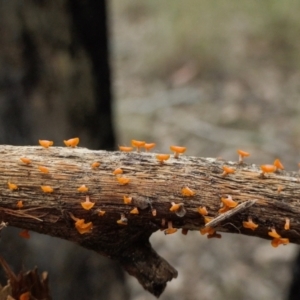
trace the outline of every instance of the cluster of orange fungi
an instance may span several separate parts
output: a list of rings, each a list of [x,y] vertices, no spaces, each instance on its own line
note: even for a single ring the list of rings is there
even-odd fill
[[[146,153],[153,149],[156,145],[155,143],[148,143],[144,141],[131,140],[131,146],[119,146],[119,150],[123,152],[132,152],[135,148],[137,152],[141,152],[143,148]],[[70,216],[75,222],[74,226],[80,234],[91,233],[93,226],[92,222],[87,222],[83,219],[76,218],[71,212]],[[260,177],[264,178],[266,173],[273,173],[285,169],[279,159],[276,159],[273,164],[260,165],[261,171]],[[221,207],[218,212],[221,214],[225,213],[238,205],[229,194],[227,197],[221,197]],[[289,243],[289,238],[283,238],[276,232],[275,228],[270,228],[268,235],[273,238],[271,244],[274,248],[281,244],[285,245]],[[174,213],[181,218],[187,213],[183,203],[179,203],[171,202],[170,212]],[[129,185],[130,179],[123,175],[123,168],[117,168],[112,173],[121,185]],[[200,233],[204,236],[206,233],[208,238],[221,238],[214,228],[207,226],[200,229]],[[177,232],[177,229],[173,227],[172,221],[168,221],[166,225],[166,219],[162,219],[162,230],[167,224],[167,229],[164,229],[164,234],[171,234]],[[247,229],[255,231],[259,225],[253,221],[250,215],[247,221],[243,221],[242,226]],[[172,145],[170,148],[176,159],[186,151],[186,147]],[[197,209],[198,213],[203,216],[205,224],[213,220],[213,218],[207,216],[209,213],[205,206]],[[82,208],[86,210],[90,210],[94,207],[95,203],[90,201],[90,197],[86,194],[86,200],[80,203]],[[184,197],[191,197],[195,196],[196,192],[186,186],[181,189],[181,195]],[[79,142],[79,137],[64,140],[64,144],[68,147],[75,148]],[[156,154],[155,157],[161,166],[170,158],[170,154]],[[238,156],[238,164],[244,164],[244,158],[250,156],[248,152],[241,150],[237,150]],[[223,173],[220,175],[224,177],[235,173],[235,169],[229,166],[223,165]],[[123,212],[115,223],[122,225],[128,225],[128,220]],[[39,140],[39,144],[45,148],[53,147],[53,141],[45,140]],[[133,204],[133,198],[124,194],[123,199],[124,205],[129,205]],[[42,185],[41,188],[44,193],[52,193],[55,189],[47,185]],[[38,165],[38,168],[41,173],[47,174],[51,171],[47,167]],[[88,192],[88,187],[82,185],[76,189],[79,193],[84,193]],[[8,182],[8,188],[13,191],[19,189],[15,183]],[[24,157],[19,158],[23,163],[28,165],[32,163],[31,159]],[[290,219],[286,217],[284,227],[285,231],[290,229]],[[25,238],[30,238],[28,230],[23,230],[19,235]],[[135,206],[128,212],[131,214],[139,214],[139,208]],[[100,166],[100,162],[91,162],[91,168],[96,169]],[[96,213],[100,216],[105,216],[105,211],[101,209],[96,209]],[[17,206],[20,210],[24,206],[22,201],[18,201]],[[183,228],[181,233],[186,235],[189,229]],[[156,210],[151,207],[153,216],[156,216]],[[278,189],[278,194],[284,188],[280,186]]]

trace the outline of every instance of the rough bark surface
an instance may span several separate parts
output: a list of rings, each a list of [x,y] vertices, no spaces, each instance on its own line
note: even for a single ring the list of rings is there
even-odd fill
[[[290,242],[300,244],[299,202],[300,190],[299,174],[282,171],[276,174],[266,175],[263,179],[257,166],[222,161],[212,158],[202,158],[183,156],[178,159],[172,157],[163,164],[158,163],[153,153],[132,153],[97,151],[80,148],[69,148],[53,147],[46,149],[39,147],[0,146],[0,184],[2,188],[0,194],[0,207],[1,221],[8,222],[8,226],[14,226],[65,239],[74,242],[120,262],[126,271],[136,277],[145,289],[158,296],[163,292],[167,282],[177,277],[177,271],[156,253],[151,247],[149,240],[150,235],[157,230],[166,228],[168,221],[172,221],[174,227],[196,230],[204,226],[204,219],[197,211],[198,206],[206,206],[210,217],[218,216],[221,196],[231,195],[234,200],[240,203],[245,201],[257,199],[254,205],[217,225],[217,230],[221,232],[239,233],[269,239],[268,232],[270,227],[275,227],[278,233],[284,237],[289,238]],[[81,234],[76,230],[70,213],[76,217],[93,223],[92,233]],[[183,203],[187,213],[181,217],[170,211],[171,202]],[[117,168],[122,168],[124,172],[121,176],[131,179],[128,185],[121,185],[112,173]],[[246,221],[249,215],[260,226],[254,231],[242,227],[242,221]],[[86,200],[86,194],[95,205],[91,210],[84,210],[80,204]],[[224,177],[222,167],[225,164],[236,168],[236,172]],[[182,196],[181,189],[187,186],[197,193],[191,197]],[[128,225],[116,224],[122,213],[127,217]],[[44,193],[41,189],[41,185],[48,185],[54,188],[53,193]],[[284,230],[285,217],[291,219],[291,230]],[[123,195],[133,197],[133,203],[129,205],[124,204]],[[88,193],[81,193],[76,189],[83,184],[89,188]],[[50,169],[48,174],[40,173],[38,166],[44,166]],[[31,159],[31,164],[26,165],[20,161],[21,156]],[[8,182],[17,184],[18,189],[13,191],[8,188]],[[134,206],[139,207],[139,215],[129,214]],[[90,164],[96,161],[100,162],[99,168],[93,170]],[[23,201],[24,207],[20,209],[16,205],[19,200]],[[105,211],[105,216],[98,216],[97,209]],[[278,186],[282,186],[282,191],[278,192]],[[157,215],[151,214],[154,208]],[[164,219],[166,225],[162,225]]]

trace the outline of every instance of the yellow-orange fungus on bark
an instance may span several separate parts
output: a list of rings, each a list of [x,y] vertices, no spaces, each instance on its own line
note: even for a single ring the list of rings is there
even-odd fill
[[[98,216],[104,216],[104,215],[106,212],[100,209],[98,210],[97,211]]]
[[[72,138],[68,140],[64,140],[64,144],[68,147],[72,147],[72,148],[76,147],[79,143],[80,139],[77,137],[73,138]]]
[[[174,157],[177,158],[179,157],[179,154],[183,154],[186,150],[188,148],[180,146],[176,146],[172,145],[174,146],[170,146],[170,149],[173,153],[174,151]]]
[[[8,188],[13,191],[13,190],[17,190],[18,188],[19,187],[15,184],[8,182]]]
[[[41,186],[41,190],[42,188],[43,192],[47,193],[51,193],[55,190],[50,186]]]
[[[122,212],[120,219],[118,221],[117,219],[117,224],[122,225],[127,225],[128,224],[128,220]]]
[[[135,146],[137,150],[137,152],[139,152],[141,147],[144,147],[145,143],[145,141],[143,141],[131,140],[131,144],[134,148]]]
[[[197,209],[199,213],[200,214],[204,216],[209,214],[208,213],[208,212],[205,206],[203,207],[198,207],[198,209]]]
[[[28,239],[30,238],[30,235],[28,230],[24,230],[20,232],[19,235],[19,236],[23,238]]]
[[[130,181],[130,179],[125,177],[117,177],[118,182],[122,185],[125,185],[129,183]]]
[[[216,232],[212,234],[208,234],[207,237],[208,239],[215,238],[219,238],[220,239],[222,237],[221,234],[220,234]]]
[[[163,162],[167,160],[171,157],[170,156],[169,154],[158,154],[157,153],[156,158],[161,164],[165,163]]]
[[[42,147],[47,148],[48,148],[53,145],[53,141],[45,140],[39,140],[39,143]]]
[[[41,172],[46,174],[49,173],[49,169],[46,167],[42,166],[38,166],[38,168],[40,171]]]
[[[147,152],[154,148],[156,145],[155,143],[145,143],[144,147]]]
[[[213,220],[213,218],[211,217],[204,216],[204,220],[205,224]]]
[[[120,168],[118,168],[114,170],[113,173],[114,175],[118,175],[123,173],[123,170]]]
[[[202,228],[199,230],[201,234],[202,235],[209,234],[213,234],[215,233],[215,229],[211,227],[206,227]]]
[[[124,204],[131,204],[132,200],[132,197],[128,197],[124,195],[123,198]]]
[[[16,205],[19,209],[23,208],[23,201],[21,200],[19,200]]]
[[[172,234],[178,231],[177,230],[176,228],[173,228],[172,223],[172,221],[168,221],[168,227],[165,231],[164,229],[164,233],[167,235],[168,234]]]
[[[78,219],[75,223],[75,227],[80,234],[90,233],[93,227],[93,226],[92,222],[85,223],[85,220],[83,219]]]
[[[119,146],[119,150],[125,152],[131,152],[133,149],[133,147],[121,146]]]
[[[238,148],[237,152],[239,155],[239,163],[243,163],[243,158],[246,157],[250,156],[250,153],[239,149]]]
[[[138,208],[136,207],[134,207],[130,212],[130,214],[139,214]]]
[[[229,194],[227,198],[223,198],[222,196],[221,200],[225,206],[230,207],[228,208],[233,208],[237,206],[239,204],[236,201],[232,200],[232,198]]]
[[[263,165],[260,166],[261,169],[263,174],[266,173],[274,173],[277,169],[277,167],[273,165],[267,164]]]
[[[81,206],[86,210],[90,210],[95,204],[96,203],[91,202],[89,196],[86,196],[86,200],[83,202],[81,202]]]
[[[31,160],[30,159],[25,157],[21,157],[20,160],[25,164],[30,164],[31,162]]]
[[[21,294],[19,298],[19,300],[30,300],[31,294],[28,290],[27,292]]]
[[[99,167],[100,165],[100,163],[98,162],[93,162],[91,165],[92,168],[95,169]]]
[[[273,164],[277,169],[278,171],[278,169],[283,170],[284,168],[284,167],[280,160],[279,159],[275,159],[274,163]]]
[[[230,210],[231,208],[225,205],[222,206],[224,207],[222,207],[217,211],[221,214],[224,213]]]
[[[224,177],[228,175],[228,174],[232,174],[235,173],[235,169],[232,168],[224,165],[222,168],[223,170],[222,176]]]
[[[275,228],[271,228],[271,230],[272,231],[268,232],[268,235],[274,238],[281,238],[281,236],[276,232]]]
[[[81,185],[81,186],[77,188],[77,191],[83,193],[88,191],[88,189],[85,185]]]
[[[189,187],[186,187],[182,188],[181,192],[183,196],[190,197],[195,195],[196,194],[195,191],[191,190]]]
[[[290,228],[290,219],[289,218],[285,218],[285,223],[284,228],[285,230],[289,230]]]
[[[177,204],[173,202],[172,201],[170,211],[175,212],[175,213],[177,216],[182,217],[186,214],[186,209],[185,211],[184,204],[182,203]]]
[[[282,244],[285,245],[289,244],[289,239],[287,238],[275,238],[271,241],[271,245],[274,247],[277,247]]]
[[[246,228],[250,229],[254,231],[258,226],[258,224],[256,224],[253,222],[251,217],[248,217],[248,221],[243,221],[243,227]]]

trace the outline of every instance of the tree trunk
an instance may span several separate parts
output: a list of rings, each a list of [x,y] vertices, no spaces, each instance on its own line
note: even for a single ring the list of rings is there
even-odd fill
[[[248,201],[250,205],[243,210],[238,208],[236,213],[226,213],[224,218],[213,225],[220,232],[238,233],[271,239],[268,233],[273,226],[282,237],[289,239],[293,243],[300,244],[300,224],[296,221],[300,211],[299,200],[300,189],[299,174],[283,172],[262,176],[258,166],[227,162],[226,164],[236,169],[235,173],[224,176],[222,167],[226,162],[211,158],[181,157],[177,159],[172,157],[163,164],[159,163],[153,153],[132,153],[97,151],[80,148],[71,148],[51,147],[47,149],[35,147],[0,146],[0,183],[2,187],[0,209],[3,221],[10,225],[69,240],[117,261],[147,289],[156,296],[160,295],[168,282],[177,276],[177,271],[158,255],[151,247],[149,240],[150,235],[159,229],[165,229],[171,220],[174,227],[186,230],[198,230],[205,226],[204,217],[197,212],[199,206],[206,206],[209,217],[215,218],[220,208],[220,198],[229,195],[240,204]],[[94,228],[90,231],[81,235],[75,226],[76,219],[84,219],[85,223],[92,222]],[[181,217],[170,210],[172,202],[183,203],[185,212]],[[242,221],[247,221],[249,215],[259,227],[254,231],[242,227]],[[80,203],[86,201],[87,196],[96,205],[90,210],[83,209]],[[187,197],[183,196],[181,190],[185,186],[196,192],[194,196]],[[53,193],[44,193],[41,188],[42,184],[53,188]],[[285,218],[289,218],[291,222],[291,230],[284,230]],[[129,184],[123,185],[118,182],[117,177],[130,179]],[[41,173],[37,166],[46,166],[49,170],[48,174]],[[122,168],[124,174],[115,176],[112,172],[117,168]],[[124,196],[132,197],[132,204],[126,205],[123,200]],[[28,166],[20,161],[21,157],[29,158],[31,162]],[[77,190],[82,185],[86,185],[89,191],[81,193]],[[7,182],[18,185],[16,190],[9,190]],[[97,160],[101,166],[93,169],[90,165]],[[139,214],[129,213],[134,207],[138,208]],[[23,208],[17,208],[17,201],[23,201]],[[118,224],[122,214],[126,225]],[[106,212],[103,216],[99,216],[99,210]]]

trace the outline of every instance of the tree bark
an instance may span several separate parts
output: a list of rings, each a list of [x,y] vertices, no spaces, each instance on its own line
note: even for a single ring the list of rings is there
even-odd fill
[[[204,218],[197,211],[198,206],[206,206],[209,217],[216,218],[219,214],[220,198],[229,195],[239,203],[251,200],[256,200],[255,204],[233,215],[229,218],[217,223],[216,229],[221,232],[240,233],[270,239],[268,232],[272,226],[282,237],[287,238],[293,243],[300,244],[300,225],[297,220],[300,212],[299,196],[300,192],[299,174],[295,172],[280,172],[262,177],[257,166],[222,161],[212,158],[202,158],[182,156],[178,159],[172,157],[163,164],[158,163],[153,153],[132,153],[97,151],[80,148],[51,147],[47,149],[40,147],[5,146],[0,146],[0,184],[2,188],[0,194],[1,199],[0,206],[1,220],[9,225],[38,232],[72,241],[119,262],[128,273],[136,277],[145,289],[158,296],[162,293],[167,283],[177,276],[177,271],[156,253],[151,247],[149,240],[151,234],[160,229],[166,229],[168,221],[172,221],[173,227],[191,230],[198,230],[204,226]],[[90,233],[81,234],[76,230],[74,217],[94,224]],[[187,214],[180,217],[170,210],[171,202],[183,203]],[[112,172],[117,168],[122,168],[124,173],[117,176],[129,178],[131,182],[122,186]],[[241,222],[247,220],[249,215],[260,226],[254,231],[243,227]],[[87,194],[95,206],[90,210],[83,209],[80,203],[85,201]],[[226,164],[236,169],[236,173],[223,176],[222,166]],[[182,187],[188,187],[196,192],[194,196],[186,197],[181,194]],[[116,224],[122,213],[128,219],[127,225]],[[51,193],[43,193],[41,185],[49,185],[55,190]],[[291,219],[291,230],[284,230],[285,218]],[[132,204],[126,205],[123,200],[123,195],[132,197]],[[38,166],[46,166],[49,170],[48,174],[40,173]],[[21,156],[29,158],[31,162],[28,166],[20,161]],[[89,188],[86,193],[81,193],[77,190],[82,184]],[[18,189],[11,191],[8,187],[8,182],[16,184]],[[90,165],[96,161],[100,162],[100,166],[94,170]],[[129,212],[136,206],[140,213],[136,215]],[[16,203],[23,200],[23,208],[18,208]],[[106,212],[103,216],[98,216],[99,209]],[[282,190],[278,191],[279,185]]]

